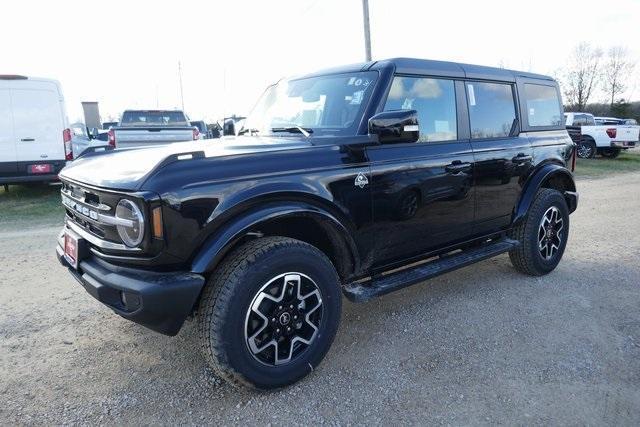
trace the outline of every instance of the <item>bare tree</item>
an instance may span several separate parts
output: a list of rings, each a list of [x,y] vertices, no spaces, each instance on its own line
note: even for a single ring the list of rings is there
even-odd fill
[[[609,96],[610,106],[613,107],[616,97],[622,94],[627,89],[627,81],[634,68],[634,64],[628,59],[628,51],[626,47],[616,46],[609,49],[606,61],[603,67],[603,79],[604,89]]]
[[[569,104],[575,107],[579,110],[583,110],[592,94],[596,88],[600,75],[600,64],[602,55],[602,51],[598,48],[593,48],[589,43],[581,43],[575,47],[564,75],[564,85],[563,92]]]

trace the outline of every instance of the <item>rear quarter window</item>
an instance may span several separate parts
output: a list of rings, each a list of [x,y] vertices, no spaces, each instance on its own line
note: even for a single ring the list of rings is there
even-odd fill
[[[530,127],[554,127],[563,125],[563,118],[560,108],[560,101],[556,87],[544,85],[524,83],[524,94],[526,105],[526,112],[528,119],[528,123]]]

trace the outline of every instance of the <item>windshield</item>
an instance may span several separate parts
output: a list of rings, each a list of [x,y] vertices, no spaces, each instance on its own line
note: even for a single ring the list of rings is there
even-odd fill
[[[124,111],[120,124],[123,126],[190,126],[183,112],[179,111]]]
[[[246,121],[241,132],[248,135],[263,135],[278,132],[297,134],[303,133],[314,136],[331,134],[338,135],[355,134],[362,113],[369,99],[378,75],[378,72],[358,72],[352,73],[314,77],[294,80],[285,80],[267,89]]]

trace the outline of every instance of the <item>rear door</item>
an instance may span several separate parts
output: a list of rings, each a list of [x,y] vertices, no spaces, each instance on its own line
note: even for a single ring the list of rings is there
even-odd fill
[[[8,88],[0,88],[0,177],[13,176],[17,174],[17,164],[15,142],[13,131],[13,122],[12,117],[10,92]]]
[[[476,191],[475,234],[485,234],[504,229],[510,225],[512,214],[521,194],[522,184],[533,164],[533,152],[528,138],[524,134],[520,135],[520,129],[514,83],[478,81],[466,81],[466,87],[472,147],[475,159],[474,170],[474,184]]]
[[[12,88],[11,95],[13,111],[14,137],[18,162],[65,160],[65,155],[63,141],[64,120],[60,96],[53,83],[39,83],[36,87]]]

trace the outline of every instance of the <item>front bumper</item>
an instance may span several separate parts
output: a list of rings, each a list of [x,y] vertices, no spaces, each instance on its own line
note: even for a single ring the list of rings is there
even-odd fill
[[[10,176],[4,177],[0,177],[0,184],[21,184],[25,183],[46,182],[51,182],[58,181],[58,174],[32,174],[34,175]]]
[[[173,336],[179,332],[185,320],[191,313],[205,282],[204,276],[187,272],[156,272],[117,266],[100,259],[96,256],[89,254],[79,262],[77,270],[72,267],[64,256],[63,246],[59,238],[56,254],[59,261],[85,289],[88,293],[111,309],[120,316],[160,333]]]

